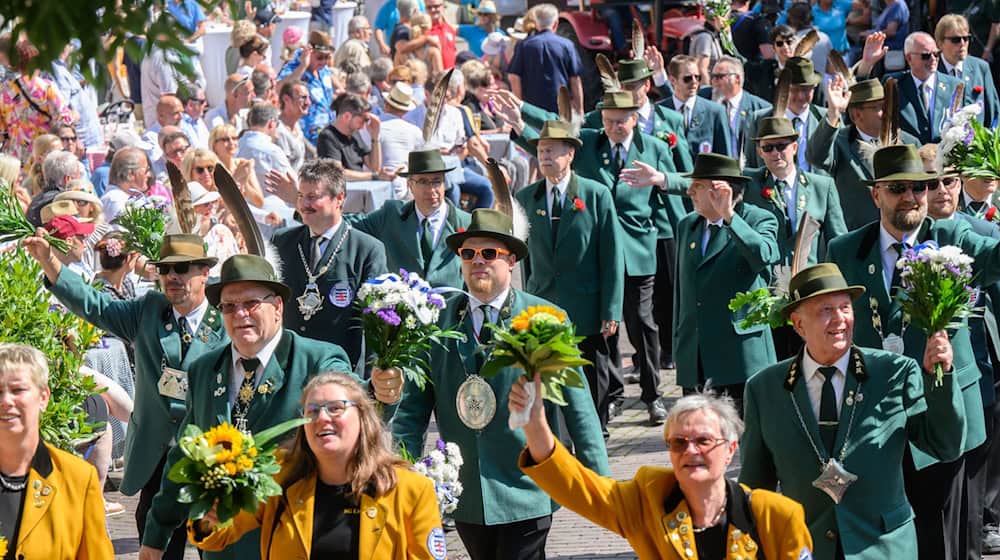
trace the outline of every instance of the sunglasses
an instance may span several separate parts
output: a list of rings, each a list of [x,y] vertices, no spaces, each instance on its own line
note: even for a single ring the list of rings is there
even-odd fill
[[[423,179],[410,179],[409,182],[412,186],[415,186],[421,188],[433,188],[442,186],[444,183],[443,177],[439,178]]]
[[[303,408],[303,416],[313,421],[318,420],[321,412],[324,411],[332,418],[337,418],[343,415],[348,408],[358,406],[357,402],[350,400],[332,400],[319,403],[307,403]]]
[[[190,269],[190,263],[186,262],[181,263],[165,264],[160,264],[156,265],[159,276],[167,276],[173,271],[180,276],[188,273]]]
[[[73,142],[77,141],[78,137],[76,136],[67,136],[63,137],[59,137],[59,139],[63,142]]]
[[[787,45],[787,46],[791,46],[793,44],[792,40],[782,40],[778,39],[778,40],[773,41],[774,46],[780,48],[781,48]]]
[[[931,52],[919,53],[919,57],[924,61],[928,61],[932,58],[940,58],[941,52],[939,51],[933,51]]]
[[[761,151],[768,153],[775,151],[783,152],[783,151],[794,142],[786,142],[784,143],[780,143],[765,145],[760,146]]]
[[[222,302],[219,306],[220,311],[224,314],[229,315],[237,313],[240,309],[244,309],[248,313],[252,313],[255,311],[267,300],[275,297],[275,294],[271,294],[262,298],[254,298],[246,300],[242,302]]]
[[[947,177],[939,178],[939,184],[940,184],[946,187],[950,187],[954,185],[958,181],[958,177]],[[932,188],[929,186],[930,190],[933,190],[937,188],[936,186]]]
[[[946,40],[954,44],[966,43],[971,42],[972,36],[970,35],[966,35],[964,36],[955,36],[945,37],[945,41]]]
[[[195,166],[194,170],[196,174],[210,173],[214,173],[216,166],[214,165],[207,166]]]
[[[228,136],[226,137],[221,137],[216,140],[216,142],[231,142],[235,143],[239,141],[239,137],[234,137]]]
[[[704,436],[691,439],[677,436],[665,439],[668,447],[671,452],[682,453],[686,452],[692,443],[701,454],[707,453],[727,441],[722,438],[716,438]]]
[[[926,182],[894,182],[884,186],[886,187],[884,188],[889,192],[895,195],[902,195],[908,190],[912,191],[915,195],[924,193],[931,186]],[[938,184],[934,181],[932,190],[937,188]]]
[[[700,81],[700,76],[696,74],[692,74],[690,75],[686,75],[678,78],[686,84],[696,83]]]
[[[480,249],[462,248],[457,252],[463,261],[473,261],[477,256],[481,256],[486,261],[491,261],[495,260],[502,255],[506,256],[512,254],[508,250],[497,248],[484,248]]]
[[[736,75],[736,73],[719,73],[717,74],[712,74],[710,75],[710,79],[714,81],[717,80],[722,80],[726,78],[727,77]]]

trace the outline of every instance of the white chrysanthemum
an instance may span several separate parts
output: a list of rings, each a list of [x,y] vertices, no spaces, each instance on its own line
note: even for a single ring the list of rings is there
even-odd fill
[[[457,466],[460,466],[464,464],[459,446],[452,442],[447,442],[445,452],[448,457],[449,462]]]

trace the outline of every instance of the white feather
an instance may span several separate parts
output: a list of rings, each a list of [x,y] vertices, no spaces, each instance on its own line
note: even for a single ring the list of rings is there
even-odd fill
[[[269,240],[265,240],[264,244],[265,252],[264,258],[272,267],[277,278],[284,283],[283,270],[284,263],[277,249]]]
[[[514,236],[522,241],[527,242],[530,232],[530,224],[526,212],[516,199],[512,197],[512,224]]]

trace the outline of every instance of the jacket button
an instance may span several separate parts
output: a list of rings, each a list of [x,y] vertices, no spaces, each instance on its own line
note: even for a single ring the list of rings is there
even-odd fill
[[[825,534],[826,538],[830,540],[835,540],[837,535],[836,536],[836,532],[832,530],[828,530]]]

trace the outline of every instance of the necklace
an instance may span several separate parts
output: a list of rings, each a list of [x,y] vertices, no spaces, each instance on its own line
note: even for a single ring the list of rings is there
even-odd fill
[[[711,521],[711,522],[704,526],[700,527],[692,524],[692,528],[694,533],[700,533],[710,528],[717,526],[722,518],[725,512],[726,507],[728,500],[728,495],[726,495],[723,502],[720,507],[717,513]]]
[[[882,341],[883,350],[903,355],[905,350],[903,337],[909,325],[911,320],[908,314],[904,314],[902,318],[901,329],[899,334],[891,333],[886,336],[883,330],[883,326],[881,316],[879,312],[878,301],[876,297],[872,296],[869,299],[869,304],[872,314],[872,321],[873,327]]]
[[[300,312],[306,321],[319,312],[323,303],[323,298],[320,294],[318,287],[317,280],[325,274],[334,262],[350,232],[351,224],[345,224],[345,229],[338,243],[324,264],[313,274],[300,244],[297,248],[307,276],[307,282],[303,294],[296,298]]]
[[[27,483],[27,476],[21,477],[16,477],[11,475],[9,479],[0,472],[0,485],[6,490],[12,492],[19,492],[25,490]],[[20,483],[12,482],[11,479],[17,479],[20,478],[24,478]]]

